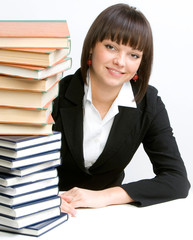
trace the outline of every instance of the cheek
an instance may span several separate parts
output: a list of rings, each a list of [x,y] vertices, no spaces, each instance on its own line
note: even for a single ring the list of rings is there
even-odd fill
[[[92,60],[93,64],[102,64],[108,62],[110,58],[108,54],[101,50],[96,51],[98,52],[93,53]]]
[[[127,64],[127,71],[132,73],[136,73],[140,65],[140,62],[142,61],[128,61]]]

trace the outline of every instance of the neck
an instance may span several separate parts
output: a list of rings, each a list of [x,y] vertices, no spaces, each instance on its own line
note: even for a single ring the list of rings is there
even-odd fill
[[[92,102],[95,107],[98,111],[102,119],[104,118],[111,106],[114,101],[118,95],[120,90],[120,86],[119,88],[115,88],[106,86],[101,86],[101,84],[91,79],[90,84],[91,82],[92,98]]]

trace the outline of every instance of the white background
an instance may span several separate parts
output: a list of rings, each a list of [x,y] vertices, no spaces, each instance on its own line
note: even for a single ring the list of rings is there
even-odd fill
[[[123,2],[136,7],[143,12],[151,24],[154,38],[154,59],[153,70],[150,81],[150,84],[155,86],[159,90],[159,94],[164,102],[169,114],[171,124],[174,130],[174,134],[177,140],[179,148],[187,169],[190,182],[193,186],[193,156],[192,158],[193,143],[192,139],[193,133],[193,76],[192,72],[193,66],[193,29],[192,25],[193,21],[193,5],[191,0],[130,0],[126,1],[100,0],[93,1],[89,0],[1,0],[1,12],[0,16],[1,20],[67,20],[70,32],[72,44],[71,56],[73,59],[73,66],[66,74],[73,73],[80,65],[80,59],[82,44],[87,31],[93,21],[100,12],[105,8],[113,4]],[[143,151],[141,146],[133,160],[126,170],[126,176],[125,181],[131,181],[153,176],[152,169],[147,157]]]

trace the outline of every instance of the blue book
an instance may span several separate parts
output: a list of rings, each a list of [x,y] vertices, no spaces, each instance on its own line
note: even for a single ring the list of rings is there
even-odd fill
[[[0,193],[0,204],[8,205],[9,206],[13,206],[26,203],[33,201],[34,201],[45,198],[58,195],[59,194],[59,190],[58,185],[54,185],[43,189],[34,191],[29,193],[16,196],[9,196],[2,193]]]
[[[26,195],[33,192],[37,191],[53,186],[58,185],[58,183],[59,179],[57,175],[56,177],[40,180],[33,182],[16,185],[8,187],[0,186],[0,191],[1,195],[4,195],[10,197],[14,197]]]
[[[11,149],[18,150],[23,148],[27,148],[33,146],[50,142],[61,140],[61,133],[54,130],[52,135],[25,135],[27,136],[23,135],[0,135],[0,147],[10,148]]]
[[[2,204],[0,204],[0,216],[16,220],[19,218],[39,212],[55,207],[59,207],[61,203],[61,198],[57,195],[49,197],[46,198],[40,199],[37,200],[13,206],[9,206]],[[0,221],[0,225],[4,223],[1,223],[1,219]]]
[[[2,226],[0,224],[0,231],[2,231],[12,233],[21,234],[31,236],[35,236],[37,237],[42,235],[54,228],[67,221],[68,219],[68,214],[64,213],[61,213],[60,216],[53,218],[50,219],[36,224],[34,224],[30,226],[19,229],[15,229],[10,227]]]
[[[27,148],[13,149],[4,147],[0,147],[0,156],[2,156],[12,158],[19,158],[23,157],[32,156],[36,154],[49,152],[55,150],[59,150],[61,147],[61,140],[57,140],[59,141],[54,141],[46,143],[44,143],[37,145],[31,146]]]
[[[44,162],[45,163],[35,164],[31,165],[14,169],[11,169],[3,167],[0,166],[0,172],[2,173],[6,173],[17,176],[26,176],[31,174],[37,172],[48,169],[49,168],[58,167],[61,163],[61,159],[56,159],[56,160]]]
[[[55,151],[51,151],[44,153],[37,154],[25,157],[13,158],[2,156],[0,156],[0,166],[8,168],[13,169],[30,165],[33,163],[34,164],[41,163],[58,159],[60,158],[60,150],[53,150]]]
[[[60,207],[55,207],[42,211],[16,219],[12,219],[7,217],[1,216],[0,217],[0,225],[9,227],[11,228],[20,229],[24,227],[30,226],[52,218],[55,217],[60,216]]]
[[[50,169],[44,170],[40,172],[35,173],[25,176],[21,177],[15,176],[8,174],[4,173],[0,173],[0,186],[8,187],[12,186],[27,183],[31,183],[40,180],[52,178],[57,176],[57,172],[56,168],[52,168]]]

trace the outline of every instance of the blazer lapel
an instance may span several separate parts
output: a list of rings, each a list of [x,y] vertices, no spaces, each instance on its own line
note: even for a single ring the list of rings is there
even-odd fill
[[[69,85],[65,95],[65,107],[60,108],[60,112],[61,114],[63,127],[67,142],[74,159],[82,170],[86,171],[85,166],[84,168],[83,149],[83,116],[82,101],[84,94],[84,87],[80,71],[77,71],[73,77]]]
[[[130,140],[131,144],[136,135],[139,122],[140,112],[141,114],[140,105],[142,104],[138,105],[137,104],[137,108],[123,107],[119,107],[119,114],[115,116],[114,122],[111,129],[107,142],[104,149],[102,153],[99,157],[98,159],[90,169],[90,171],[97,169],[101,165],[106,161],[109,159],[111,159],[114,154],[119,150],[126,139]],[[132,87],[134,94],[135,96],[138,90],[138,86],[132,81],[131,82]]]
[[[90,169],[90,171],[91,171],[103,164],[104,162],[113,157],[114,154],[119,150],[126,139],[126,138],[130,138],[132,142],[133,135],[134,137],[136,123],[138,118],[138,111],[136,108],[120,107],[119,112],[119,113],[115,118],[106,144],[104,149],[102,153],[99,157],[98,159]]]

